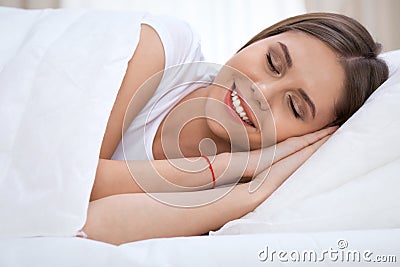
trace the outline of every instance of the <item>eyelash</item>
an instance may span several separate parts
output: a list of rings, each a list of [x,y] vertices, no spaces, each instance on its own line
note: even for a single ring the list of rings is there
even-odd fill
[[[280,73],[275,66],[272,61],[271,54],[269,51],[266,55],[267,60],[270,68],[275,74],[280,75]]]
[[[301,115],[299,114],[294,106],[293,101],[291,96],[289,94],[289,103],[293,112],[293,113],[295,117],[295,118],[300,119],[302,119]]]
[[[267,60],[270,68],[275,74],[280,75],[280,73],[277,69],[273,63],[270,52],[269,51],[266,55]],[[289,104],[296,119],[303,119],[302,117],[297,111],[294,105],[292,97],[289,94]]]

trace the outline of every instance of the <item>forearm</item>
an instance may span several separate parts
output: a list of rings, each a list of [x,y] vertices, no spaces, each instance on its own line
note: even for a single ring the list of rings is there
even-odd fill
[[[195,191],[213,188],[213,182],[212,175],[207,162],[204,158],[188,158],[168,160],[140,161],[120,161],[100,159],[92,192],[91,201],[116,194],[148,192],[180,192]],[[212,167],[215,174],[216,182],[217,186],[229,183],[235,183],[241,176],[241,172],[239,168],[231,169],[226,168],[230,162],[228,154],[218,154],[212,163]]]
[[[160,202],[143,193],[137,194],[131,194],[115,195],[95,201],[90,203],[86,225],[83,230],[88,234],[89,238],[110,243],[117,244],[152,238],[163,237],[184,236],[199,235],[218,228],[231,220],[239,218],[251,211],[260,203],[260,199],[254,194],[250,194],[247,189],[248,184],[242,184],[237,186],[228,194],[218,200],[199,207],[184,208],[167,205]],[[224,189],[218,189],[201,191],[197,192],[163,193],[164,194],[179,194],[181,200],[187,199],[189,204],[193,198],[204,197],[214,197],[221,193]]]

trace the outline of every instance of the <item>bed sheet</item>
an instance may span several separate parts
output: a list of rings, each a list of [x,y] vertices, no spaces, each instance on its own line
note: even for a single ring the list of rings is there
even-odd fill
[[[7,239],[0,239],[0,266],[16,267],[21,266],[60,266],[112,266],[116,267],[131,266],[139,267],[146,266],[204,267],[223,266],[286,266],[291,263],[296,266],[312,266],[317,263],[321,266],[398,266],[400,259],[400,229],[385,229],[378,230],[301,233],[279,233],[248,235],[205,236],[153,239],[129,243],[119,246],[115,246],[100,242],[78,238],[51,238],[47,237]],[[325,250],[331,251],[332,255],[326,253],[322,256]],[[312,254],[316,256],[307,256]]]

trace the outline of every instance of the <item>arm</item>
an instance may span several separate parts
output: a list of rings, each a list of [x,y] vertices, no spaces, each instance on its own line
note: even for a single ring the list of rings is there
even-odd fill
[[[114,244],[120,244],[145,239],[163,237],[198,235],[219,228],[229,221],[243,216],[254,209],[267,198],[303,163],[326,141],[328,136],[319,141],[273,164],[268,176],[262,183],[259,189],[253,193],[249,193],[248,184],[239,184],[230,192],[222,198],[205,205],[197,207],[183,208],[166,205],[155,200],[145,193],[115,195],[90,202],[86,224],[83,229],[87,234],[89,238]],[[194,197],[207,194],[218,194],[219,189],[194,192],[168,193],[163,194],[178,194],[189,201]],[[269,171],[265,170],[258,175],[262,179]]]
[[[213,188],[212,177],[206,161],[202,158],[184,158],[180,159],[143,161],[120,161],[100,159],[98,165],[95,180],[90,199],[91,201],[117,194],[151,192],[173,192],[196,191]],[[216,155],[212,163],[213,169],[215,174],[217,186],[236,183],[241,177],[249,179],[259,174],[264,170],[268,170],[272,164],[314,143],[333,132],[336,128],[332,127],[299,137],[290,138],[274,146],[249,152],[224,153]]]
[[[134,54],[128,64],[127,70],[113,106],[108,122],[102,144],[100,154],[100,158],[106,159],[110,159],[122,137],[123,126],[127,127],[130,123],[148,101],[154,93],[162,77],[162,71],[165,65],[165,57],[163,47],[160,39],[156,32],[149,26],[143,24],[141,28],[140,39]],[[144,83],[147,79],[155,75],[150,82]],[[125,112],[126,113],[125,124],[124,121]],[[145,84],[145,88],[140,86]],[[132,102],[129,106],[129,104],[132,98]]]
[[[151,238],[196,235],[200,235],[212,229],[216,229],[228,221],[240,217],[244,215],[255,207],[251,202],[250,195],[244,190],[238,190],[243,184],[237,187],[225,197],[218,201],[201,207],[186,208],[176,207],[164,204],[152,198],[148,195],[144,193],[115,195],[90,202],[86,224],[83,229],[89,238],[114,244],[118,244]],[[190,198],[200,194],[202,195],[212,193],[209,191],[217,191],[221,189],[203,191],[176,193],[162,193],[165,194],[184,194],[184,197]]]
[[[147,161],[143,160],[135,161],[121,161],[100,159],[98,165],[95,179],[90,199],[91,201],[117,194],[132,193],[155,192],[174,192],[195,191],[213,188],[212,177],[208,165],[204,158],[199,158],[187,158],[168,160],[159,160]],[[220,154],[215,157],[213,164],[213,169],[218,180],[218,185],[234,182],[234,179],[240,176],[240,172],[236,175],[232,172],[224,173],[228,160],[228,154]]]

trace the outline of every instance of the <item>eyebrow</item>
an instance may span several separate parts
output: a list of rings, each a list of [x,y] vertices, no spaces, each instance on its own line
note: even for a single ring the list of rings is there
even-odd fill
[[[315,106],[313,102],[307,94],[303,89],[299,88],[298,91],[299,91],[301,96],[309,106],[311,110],[313,118],[315,118],[315,110],[316,110]]]
[[[284,54],[286,62],[289,68],[292,67],[292,59],[290,55],[289,51],[287,47],[284,43],[278,42],[278,43],[280,46]]]

